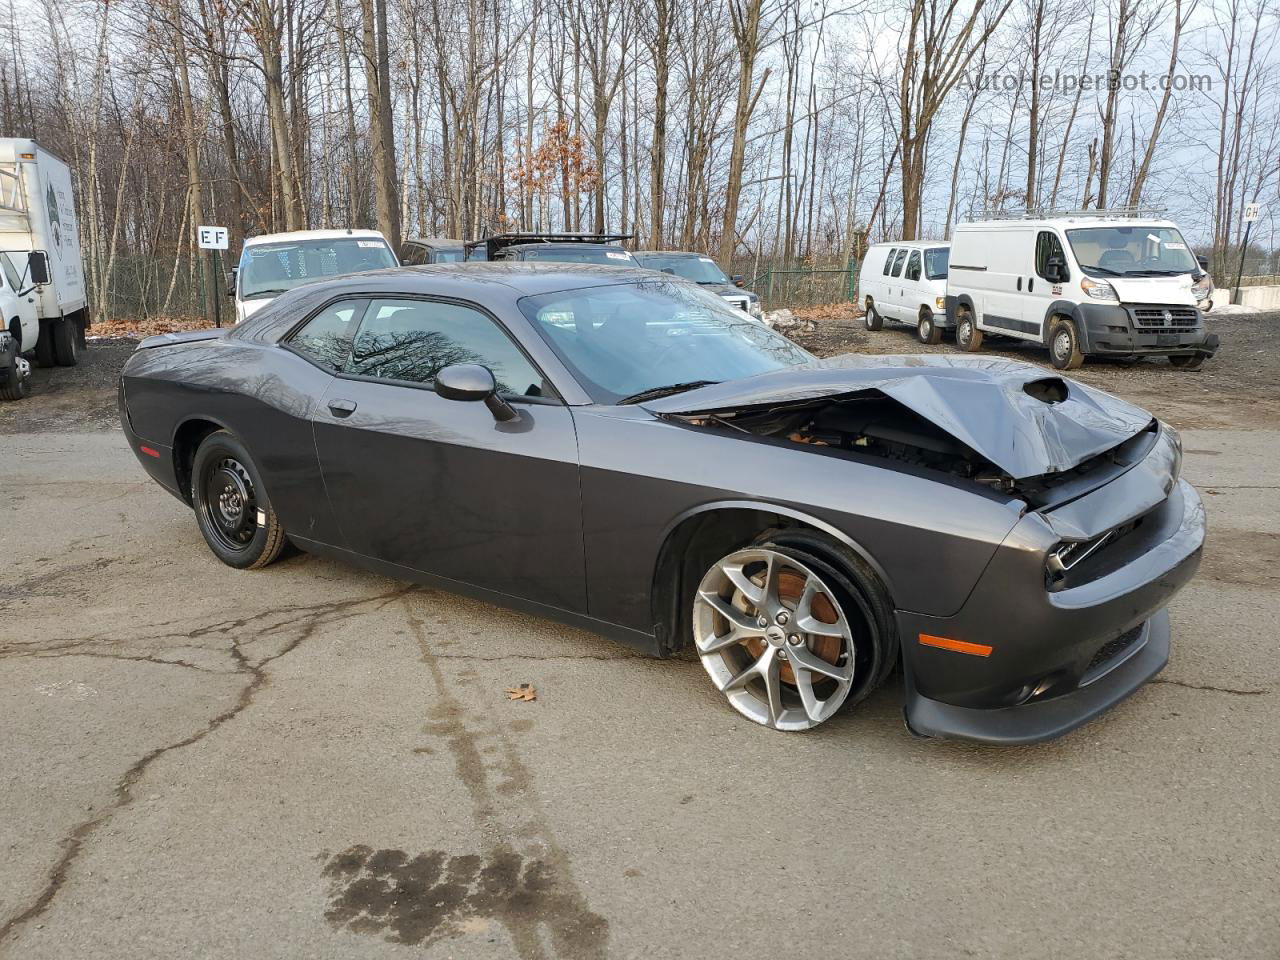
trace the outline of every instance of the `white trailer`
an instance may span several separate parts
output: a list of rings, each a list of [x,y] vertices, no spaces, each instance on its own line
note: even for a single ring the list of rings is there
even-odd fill
[[[70,169],[64,161],[29,138],[0,138],[0,399],[19,399],[29,391],[30,359],[42,365],[76,365],[89,320],[80,243]]]

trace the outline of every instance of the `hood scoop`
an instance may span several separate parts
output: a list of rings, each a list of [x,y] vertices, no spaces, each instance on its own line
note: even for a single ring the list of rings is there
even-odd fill
[[[1066,471],[1144,431],[1154,419],[1146,411],[1080,383],[1046,375],[1042,369],[1026,363],[994,358],[927,356],[881,356],[849,354],[739,380],[712,385],[642,404],[658,416],[727,415],[792,407],[823,400],[845,400],[876,394],[888,397],[975,452],[1015,480]]]

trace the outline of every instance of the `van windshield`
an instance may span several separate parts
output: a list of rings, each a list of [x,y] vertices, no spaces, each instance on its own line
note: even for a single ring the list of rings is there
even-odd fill
[[[385,242],[377,237],[341,237],[337,238],[293,241],[246,246],[241,259],[238,282],[240,300],[247,300],[273,297],[306,282],[323,278],[398,266],[399,262]]]
[[[1144,226],[1114,226],[1066,230],[1066,235],[1081,269],[1087,274],[1097,277],[1141,277],[1174,276],[1199,273],[1197,262],[1179,231],[1173,228]]]
[[[925,250],[925,271],[928,279],[933,280],[947,279],[948,273],[950,248],[931,248]]]

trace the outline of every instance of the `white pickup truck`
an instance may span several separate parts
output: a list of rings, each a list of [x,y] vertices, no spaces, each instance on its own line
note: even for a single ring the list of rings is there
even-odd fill
[[[19,400],[30,392],[30,359],[44,366],[75,366],[89,322],[79,236],[69,168],[65,162],[30,139],[0,137],[0,400]]]

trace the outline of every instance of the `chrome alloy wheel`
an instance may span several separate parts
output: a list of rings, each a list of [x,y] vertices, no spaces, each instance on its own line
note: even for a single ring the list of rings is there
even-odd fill
[[[850,623],[837,594],[822,576],[794,558],[770,548],[746,548],[721,559],[704,575],[695,597],[693,615],[694,639],[704,668],[735,709],[755,722],[783,731],[810,729],[832,717],[848,697],[854,680],[855,661]]]

